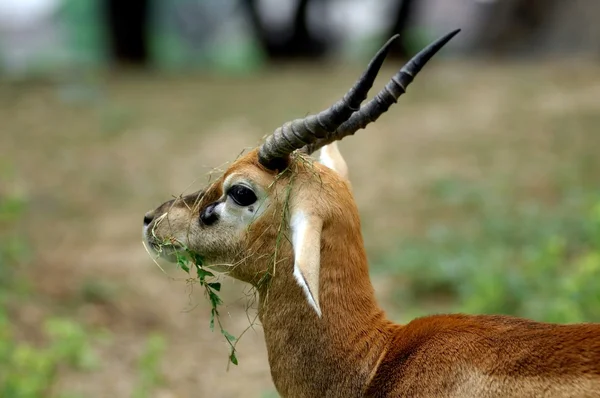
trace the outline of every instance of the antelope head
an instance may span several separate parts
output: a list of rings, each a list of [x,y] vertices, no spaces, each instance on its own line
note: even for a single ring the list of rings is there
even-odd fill
[[[319,296],[319,280],[322,250],[333,247],[339,242],[355,242],[360,236],[360,222],[347,177],[347,166],[337,150],[336,142],[373,122],[397,100],[428,60],[460,31],[456,30],[431,43],[408,62],[372,100],[361,106],[373,84],[390,46],[397,36],[390,39],[371,60],[366,70],[344,97],[329,108],[317,114],[285,123],[266,139],[262,145],[234,161],[224,174],[203,190],[165,202],[145,215],[143,233],[147,245],[165,258],[174,260],[174,251],[188,250],[198,255],[204,265],[246,282],[257,285],[267,274],[276,277],[280,273],[286,274],[299,284],[309,304],[320,317],[322,312]],[[309,155],[321,148],[321,162],[313,161]]]

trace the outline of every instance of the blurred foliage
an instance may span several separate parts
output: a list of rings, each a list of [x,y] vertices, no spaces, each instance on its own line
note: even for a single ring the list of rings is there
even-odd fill
[[[142,398],[149,397],[155,388],[163,383],[162,375],[160,372],[160,367],[164,352],[166,348],[166,342],[162,335],[154,333],[149,335],[142,353],[138,361],[138,366],[139,380],[132,395],[133,398]]]
[[[34,344],[23,340],[11,314],[9,308],[17,306],[30,296],[19,272],[19,265],[25,263],[28,251],[26,243],[18,228],[18,223],[25,209],[25,201],[17,195],[0,191],[0,396],[8,398],[38,398],[50,394],[60,368],[67,367],[78,369],[91,369],[97,362],[91,346],[90,337],[82,325],[72,320],[54,317],[48,318],[44,323],[41,330],[45,344]],[[52,395],[61,397],[66,395]]]
[[[263,392],[263,393],[260,398],[278,398],[280,397],[276,391],[277,390],[268,390],[270,391]]]
[[[50,393],[60,369],[66,366],[76,369],[92,369],[97,363],[97,359],[92,350],[89,337],[83,327],[75,321],[57,318],[51,318],[44,324],[43,331],[49,342],[41,347],[25,342],[19,341],[15,332],[10,326],[10,322],[4,309],[0,307],[0,396],[8,398],[35,398],[47,396],[67,397],[72,395],[61,394],[55,395]]]
[[[512,204],[506,196],[489,188],[454,180],[441,180],[433,184],[431,192],[440,207],[449,211],[466,214],[460,223],[440,223],[430,226],[426,237],[404,241],[399,249],[381,256],[375,263],[374,270],[397,276],[399,286],[394,288],[393,295],[402,308],[404,321],[433,312],[461,312],[475,314],[509,314],[543,321],[566,323],[600,321],[600,195],[575,193],[564,197],[556,205],[544,207],[540,204]]]
[[[35,303],[37,298],[25,282],[26,276],[20,273],[20,265],[27,264],[28,246],[18,226],[26,208],[26,202],[17,195],[0,191],[0,397],[7,398],[73,397],[78,396],[64,391],[54,391],[60,372],[68,368],[77,371],[90,371],[98,368],[101,364],[93,346],[107,336],[97,330],[91,330],[78,321],[67,317],[49,316],[42,322],[41,330],[31,333],[40,335],[39,341],[28,341],[14,315],[21,305]],[[157,334],[151,334],[146,341],[144,349],[138,360],[137,370],[139,375],[138,383],[134,387],[133,397],[147,397],[161,381],[160,364],[165,347],[164,337]]]

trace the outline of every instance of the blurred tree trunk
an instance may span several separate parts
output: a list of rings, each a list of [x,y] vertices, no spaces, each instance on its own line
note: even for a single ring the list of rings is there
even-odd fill
[[[149,0],[130,0],[126,1],[116,0],[109,0],[104,3],[104,11],[107,25],[108,25],[109,44],[112,52],[114,62],[126,65],[143,65],[147,60],[148,54],[146,33],[148,22]]]
[[[263,22],[258,12],[256,0],[244,0],[243,3],[245,5],[256,34],[266,53],[271,59],[282,58],[310,58],[324,56],[326,49],[324,41],[313,35],[308,27],[308,7],[311,0],[299,0],[295,13],[293,25],[290,28],[292,33],[283,40],[277,35],[270,32],[268,28]]]
[[[578,53],[600,56],[600,23],[597,22],[600,15],[600,1],[580,0],[571,0],[568,2],[561,2],[555,7],[550,21],[541,34],[540,47],[547,52],[558,53],[562,55]]]
[[[484,12],[481,33],[479,38],[478,49],[483,52],[487,52],[496,55],[507,55],[513,53],[530,53],[536,49],[536,43],[541,33],[554,15],[554,11],[560,2],[556,0],[497,0],[481,5],[487,8]]]
[[[388,56],[403,59],[407,59],[412,55],[407,45],[407,33],[411,18],[414,12],[416,4],[415,0],[400,0],[389,37],[395,34],[399,34],[400,38],[393,44]]]

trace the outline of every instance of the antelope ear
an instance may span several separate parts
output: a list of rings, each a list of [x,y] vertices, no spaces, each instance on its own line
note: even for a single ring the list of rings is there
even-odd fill
[[[319,281],[321,240],[322,222],[321,218],[303,209],[292,210],[291,225],[292,242],[294,254],[294,277],[303,290],[307,298],[308,302],[314,309],[319,317],[321,317],[321,311],[319,303]]]
[[[326,166],[335,171],[342,177],[347,180],[349,179],[348,170],[347,165],[344,159],[339,150],[337,142],[334,141],[330,144],[323,146],[320,151],[320,163]]]

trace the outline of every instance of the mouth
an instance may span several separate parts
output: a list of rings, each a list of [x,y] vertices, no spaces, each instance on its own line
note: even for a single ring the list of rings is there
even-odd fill
[[[143,242],[149,253],[162,258],[170,262],[175,263],[177,262],[177,254],[185,251],[183,246],[173,238],[160,240],[155,236],[153,235],[151,229],[144,225],[143,230]]]

